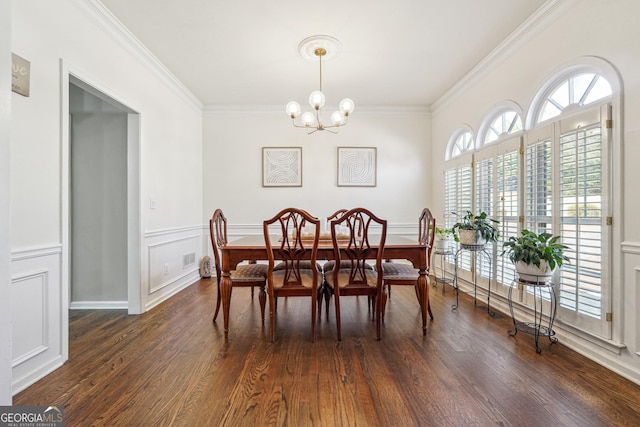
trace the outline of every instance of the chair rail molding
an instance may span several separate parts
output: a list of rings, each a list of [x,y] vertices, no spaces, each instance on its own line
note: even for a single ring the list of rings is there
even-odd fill
[[[11,260],[12,262],[43,257],[54,255],[58,255],[62,253],[62,244],[54,244],[52,245],[43,246],[31,248],[24,248],[12,250],[11,255]]]
[[[623,241],[621,244],[621,248],[623,253],[630,254],[640,255],[640,242],[630,241]]]

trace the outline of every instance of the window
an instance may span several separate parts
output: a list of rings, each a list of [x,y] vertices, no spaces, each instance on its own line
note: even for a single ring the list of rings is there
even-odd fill
[[[540,138],[530,138],[531,135],[527,135],[527,140],[534,140],[527,144],[525,151],[525,164],[524,168],[525,174],[525,219],[524,228],[537,233],[547,232],[553,233],[552,221],[553,209],[553,174],[552,161],[553,157],[551,136]]]
[[[591,72],[574,75],[554,86],[543,103],[537,121],[542,122],[558,116],[568,107],[573,106],[581,107],[610,96],[613,93],[610,85],[601,75]]]
[[[484,144],[488,144],[497,141],[498,139],[508,137],[508,136],[523,130],[523,125],[521,116],[515,111],[509,110],[498,114],[489,125],[485,134]]]
[[[450,141],[445,172],[445,201],[447,212],[465,212],[471,205],[473,213],[486,212],[500,222],[500,240],[493,248],[493,279],[497,284],[510,285],[514,276],[513,264],[498,255],[502,244],[510,236],[518,235],[522,229],[560,235],[563,243],[571,248],[565,254],[571,259],[556,275],[554,282],[558,299],[557,320],[610,340],[612,329],[604,314],[610,310],[611,277],[610,232],[607,222],[607,212],[611,212],[611,200],[605,196],[611,179],[609,162],[610,132],[604,124],[610,123],[613,106],[608,100],[614,92],[610,83],[603,75],[585,67],[571,67],[547,84],[534,99],[527,120],[530,129],[523,130],[523,122],[516,109],[500,107],[487,117],[480,129],[483,144],[473,151],[473,134],[460,131]],[[489,265],[483,261],[475,267],[475,273],[489,279]],[[458,269],[472,271],[471,257],[459,261]],[[523,304],[533,303],[532,299],[525,296]],[[456,220],[452,218],[445,224],[450,227]],[[459,162],[464,157],[474,161]],[[496,292],[506,291],[506,286]]]
[[[489,156],[484,158],[478,157],[474,163],[475,179],[475,203],[473,213],[478,214],[484,212],[491,217],[494,216],[495,174],[495,156]],[[492,262],[485,256],[475,256],[475,274],[481,277],[488,279],[491,272]],[[496,245],[492,243],[491,247],[486,250],[491,254]]]
[[[559,150],[559,229],[563,242],[573,249],[568,254],[572,261],[560,271],[559,306],[564,315],[583,327],[599,332],[606,329],[603,322],[604,313],[609,309],[604,306],[603,294],[610,288],[607,272],[611,261],[603,255],[608,245],[608,233],[604,211],[608,212],[604,197],[604,189],[608,187],[609,177],[606,145],[607,139],[604,124],[608,116],[608,109],[591,108],[580,115],[559,121],[560,133],[558,140]]]
[[[449,159],[457,157],[467,152],[470,152],[474,147],[474,142],[472,132],[464,130],[460,130],[457,135],[449,145]]]
[[[449,168],[445,172],[445,196],[446,218],[445,225],[448,229],[459,220],[451,213],[455,212],[462,215],[468,210],[472,210],[472,156],[469,152],[467,155],[457,159],[449,164]],[[469,254],[463,254],[460,259],[459,266],[464,269],[470,271],[471,265]],[[453,263],[452,255],[447,261]]]
[[[497,247],[502,249],[502,244],[511,236],[517,236],[519,232],[519,190],[519,151],[521,143],[520,138],[515,138],[499,147],[496,164],[496,206],[494,218],[499,221],[500,238],[497,243]],[[496,282],[506,285],[510,284],[516,274],[512,263],[505,257],[498,256],[496,260]]]

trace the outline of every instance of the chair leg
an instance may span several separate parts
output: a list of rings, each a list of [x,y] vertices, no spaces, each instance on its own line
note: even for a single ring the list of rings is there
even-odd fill
[[[430,302],[428,302],[428,313],[430,317],[431,320],[435,319],[434,318],[430,305]]]
[[[277,298],[273,297],[270,293],[269,297],[270,319],[270,339],[272,343],[275,342],[275,320],[276,306]]]
[[[254,298],[254,294],[255,286],[251,286],[251,299],[253,302]]]
[[[218,279],[217,282],[217,293],[216,306],[212,320],[212,322],[215,322],[221,306],[221,300],[220,283],[220,279]]]
[[[337,329],[337,337],[338,341],[341,341],[341,324],[340,309],[339,294],[339,290],[336,289],[335,291],[334,289],[335,308],[336,323]]]
[[[381,340],[381,320],[382,316],[381,309],[382,303],[381,305],[382,300],[378,301],[378,305],[375,305],[375,311],[379,312],[378,313],[378,316],[376,318],[376,336],[377,340]],[[375,301],[375,296],[374,299]]]
[[[264,325],[265,317],[266,296],[266,293],[264,285],[260,287],[259,296],[259,300],[261,311],[262,324]],[[253,291],[253,286],[252,288],[252,293]]]
[[[312,310],[311,325],[311,342],[313,343],[315,342],[316,334],[316,314],[317,308],[316,303],[318,299],[319,298],[316,294],[314,299],[312,296],[311,306]],[[318,290],[316,287],[316,292],[317,294]]]
[[[384,318],[386,310],[386,306],[388,297],[390,297],[390,285],[384,285],[381,297],[381,315],[382,319],[381,319],[384,323]]]
[[[317,297],[318,313],[318,319],[321,319],[322,307],[322,303],[324,291],[324,285],[323,285],[319,288]]]

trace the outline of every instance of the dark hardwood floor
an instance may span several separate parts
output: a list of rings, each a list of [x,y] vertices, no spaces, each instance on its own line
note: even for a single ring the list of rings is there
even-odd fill
[[[394,286],[383,329],[383,341],[375,340],[375,323],[369,319],[366,298],[342,298],[343,341],[337,343],[333,303],[328,322],[324,314],[318,326],[318,342],[310,343],[309,299],[291,298],[279,301],[275,344],[269,342],[268,320],[261,326],[258,298],[251,302],[249,289],[240,288],[233,291],[229,340],[224,339],[221,315],[214,325],[211,321],[215,292],[214,279],[200,281],[149,312],[139,316],[129,316],[123,311],[70,311],[70,357],[67,364],[14,397],[14,405],[64,405],[66,426],[220,426],[282,425],[297,426],[595,426],[640,425],[640,387],[561,345],[542,339],[542,354],[536,354],[531,336],[521,333],[515,338],[506,335],[512,325],[509,316],[488,317],[485,306],[474,307],[472,298],[463,295],[457,312],[449,311],[455,297],[449,288],[444,296],[439,289],[430,293],[435,320],[430,322],[427,337],[421,336],[421,320],[412,287]]]

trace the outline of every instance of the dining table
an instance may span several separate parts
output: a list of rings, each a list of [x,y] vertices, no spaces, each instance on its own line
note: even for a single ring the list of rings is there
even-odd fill
[[[238,264],[244,261],[256,262],[268,259],[264,235],[248,235],[228,242],[226,245],[220,246],[222,276],[220,286],[224,323],[224,334],[227,339],[229,330],[230,305],[232,289],[231,271],[235,269]],[[428,244],[422,244],[415,239],[397,235],[387,235],[383,251],[383,259],[396,260],[408,260],[419,272],[417,283],[417,297],[421,309],[422,325],[422,334],[426,336],[429,294],[429,281],[427,271],[428,267],[427,250]],[[321,238],[318,245],[317,256],[318,261],[335,259],[332,238]],[[371,248],[368,254],[368,258],[376,258],[379,248],[372,243],[380,240],[378,236],[370,236]],[[311,252],[309,248],[309,257]]]

